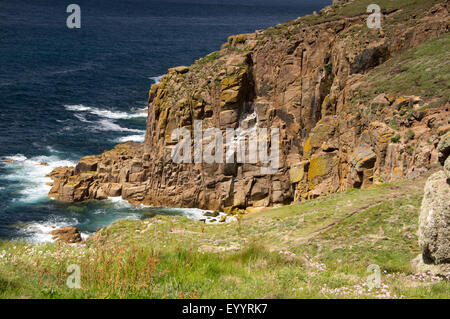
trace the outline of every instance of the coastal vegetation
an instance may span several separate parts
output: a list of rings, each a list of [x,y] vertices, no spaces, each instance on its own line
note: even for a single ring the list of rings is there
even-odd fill
[[[414,183],[402,182],[362,190],[355,189],[302,203],[280,207],[248,215],[241,222],[213,225],[209,225],[184,218],[158,216],[141,220],[123,220],[115,222],[81,245],[51,243],[38,245],[22,242],[0,242],[0,298],[447,298],[450,285],[448,278],[415,272],[411,267],[411,261],[420,251],[417,242],[418,217],[425,177]],[[67,267],[72,264],[80,265],[81,274],[81,289],[69,289],[66,284],[68,276]],[[367,286],[367,266],[377,264],[381,270],[381,287],[371,290]]]

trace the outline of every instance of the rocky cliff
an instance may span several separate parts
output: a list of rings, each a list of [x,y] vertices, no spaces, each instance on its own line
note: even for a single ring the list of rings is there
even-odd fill
[[[178,207],[195,207],[218,210],[270,206],[308,199],[352,188],[370,187],[378,184],[416,176],[438,161],[437,145],[439,136],[450,130],[450,118],[448,94],[449,1],[379,1],[383,10],[382,29],[367,28],[367,1],[362,0],[330,6],[313,15],[307,16],[256,33],[231,36],[221,49],[197,61],[192,66],[172,68],[149,92],[147,129],[144,143],[124,143],[102,155],[84,157],[75,168],[58,168],[50,174],[55,182],[49,195],[63,201],[79,201],[121,196],[131,202]],[[229,128],[241,133],[256,128],[279,129],[278,141],[271,135],[256,135],[254,142],[267,142],[269,149],[279,144],[279,169],[269,175],[260,169],[268,164],[250,160],[213,162],[196,161],[195,147],[190,147],[193,160],[189,163],[174,163],[172,154],[178,142],[171,134],[182,127],[194,136],[195,126],[200,123],[203,131],[216,128],[224,132]],[[218,136],[214,134],[203,139],[203,145],[214,140],[216,146],[228,146],[236,140],[228,140],[224,139],[217,145]]]

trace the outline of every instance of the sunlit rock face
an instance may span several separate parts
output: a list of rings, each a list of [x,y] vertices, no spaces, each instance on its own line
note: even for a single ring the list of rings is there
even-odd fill
[[[418,14],[413,23],[395,22],[395,12],[385,16],[383,31],[367,29],[365,15],[345,18],[326,18],[332,8],[323,9],[317,18],[324,22],[312,24],[300,19],[255,33],[231,36],[221,49],[197,61],[192,65],[173,68],[149,89],[147,129],[145,143],[126,143],[100,155],[83,158],[76,168],[59,168],[50,174],[54,181],[50,196],[66,201],[79,201],[119,196],[132,202],[177,207],[193,207],[227,211],[237,208],[264,207],[310,199],[351,188],[370,187],[381,183],[414,177],[426,170],[427,166],[438,161],[436,142],[439,128],[448,125],[449,111],[445,105],[424,110],[420,96],[395,96],[382,92],[362,97],[358,88],[366,83],[366,75],[378,66],[409,49],[448,31],[448,5],[441,4]],[[187,132],[193,141],[189,144],[190,160],[179,164],[172,159],[179,144],[179,132]],[[236,153],[229,155],[225,150],[235,145],[239,137],[249,140],[244,144],[246,156],[239,160]],[[204,159],[207,152],[215,158],[213,162]],[[236,135],[227,141],[227,129]],[[223,148],[222,160],[215,155]],[[208,129],[223,134],[206,134]],[[200,122],[201,134],[195,129]],[[270,135],[273,128],[279,135]]]

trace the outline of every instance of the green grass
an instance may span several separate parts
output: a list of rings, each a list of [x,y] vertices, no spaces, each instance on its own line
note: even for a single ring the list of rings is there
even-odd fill
[[[332,7],[332,10],[326,14],[312,15],[314,14],[307,15],[291,21],[284,23],[272,28],[267,29],[266,34],[271,35],[276,35],[281,34],[287,31],[288,27],[297,25],[300,26],[306,26],[333,21],[348,17],[352,17],[367,14],[367,7],[375,2],[373,0],[356,0],[346,5],[338,7]],[[381,7],[381,9],[384,14],[388,14],[399,10],[399,11],[395,18],[396,23],[403,21],[408,21],[412,15],[425,11],[437,4],[443,2],[442,0],[429,0],[425,1],[421,0],[380,0],[375,3]]]
[[[200,65],[204,65],[208,63],[210,63],[222,57],[223,53],[219,51],[215,52],[214,52],[201,59],[200,59],[196,62]]]
[[[363,190],[354,189],[303,203],[286,206],[248,215],[241,222],[218,225],[207,225],[184,218],[159,216],[142,220],[121,220],[100,231],[96,238],[81,246],[58,244],[37,245],[20,242],[0,242],[0,298],[401,298],[449,298],[449,282],[428,277],[425,281],[417,280],[409,263],[419,252],[416,235],[423,185],[423,180],[414,183],[400,183]],[[368,277],[367,267],[371,264],[378,264],[382,271],[382,288],[369,292],[364,285]],[[71,263],[81,267],[81,289],[69,289],[65,284],[68,274],[66,270]]]
[[[381,93],[389,94],[396,96],[414,95],[419,96],[426,101],[430,101],[430,107],[443,105],[450,100],[450,53],[448,49],[450,46],[450,34],[444,34],[444,35],[424,43],[390,60],[379,66],[369,73],[367,77],[367,85],[363,90],[363,97],[369,98]]]

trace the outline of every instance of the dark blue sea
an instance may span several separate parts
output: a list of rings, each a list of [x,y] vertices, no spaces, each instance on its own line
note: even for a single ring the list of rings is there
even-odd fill
[[[50,187],[45,183],[51,181],[44,176],[57,166],[72,165],[84,155],[98,154],[125,140],[143,141],[146,123],[145,114],[138,112],[146,107],[147,93],[151,85],[172,66],[192,64],[194,60],[219,49],[230,34],[253,32],[312,12],[330,4],[332,0],[175,0],[165,1],[147,0],[95,1],[67,0],[0,0],[0,239],[22,239],[40,242],[50,240],[49,230],[62,226],[76,226],[87,236],[101,227],[121,218],[142,218],[161,214],[184,215],[194,218],[199,216],[199,211],[194,209],[179,209],[134,207],[120,200],[111,200],[78,204],[61,203],[47,198]],[[73,2],[81,7],[81,29],[68,29],[66,7]],[[48,166],[39,165],[43,160]]]

